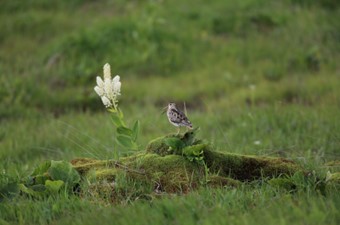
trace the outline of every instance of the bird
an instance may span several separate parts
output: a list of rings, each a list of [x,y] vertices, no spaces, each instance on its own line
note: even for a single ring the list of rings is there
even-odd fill
[[[178,129],[177,136],[180,132],[180,127],[183,126],[187,127],[191,129],[192,129],[192,124],[185,114],[177,108],[175,103],[169,103],[167,107],[167,116],[170,123],[179,128]]]

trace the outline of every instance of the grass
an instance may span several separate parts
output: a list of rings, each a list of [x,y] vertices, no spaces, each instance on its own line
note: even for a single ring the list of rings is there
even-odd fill
[[[43,160],[71,160],[77,157],[108,159],[117,153],[124,154],[114,143],[114,129],[107,113],[93,90],[96,75],[101,75],[103,65],[109,61],[113,73],[121,74],[122,92],[120,103],[129,124],[136,119],[141,119],[142,131],[139,141],[142,150],[151,139],[176,131],[168,123],[160,109],[173,100],[181,106],[185,100],[190,120],[201,129],[199,136],[211,142],[217,150],[246,154],[287,157],[320,174],[326,174],[325,161],[339,160],[340,124],[339,109],[340,105],[339,42],[340,15],[338,1],[283,0],[279,1],[249,0],[240,2],[216,0],[208,3],[204,1],[109,1],[94,2],[85,0],[49,2],[35,0],[26,2],[12,1],[3,2],[0,11],[0,83],[0,138],[1,186],[24,178]],[[295,193],[275,189],[265,182],[245,185],[237,189],[215,189],[203,188],[190,194],[146,199],[122,199],[120,204],[112,205],[104,199],[87,196],[82,197],[63,193],[39,200],[21,196],[2,200],[0,207],[0,224],[91,224],[97,222],[126,224],[137,223],[203,224],[220,223],[245,224],[338,224],[340,220],[338,211],[340,200],[338,191],[324,195],[306,188]]]

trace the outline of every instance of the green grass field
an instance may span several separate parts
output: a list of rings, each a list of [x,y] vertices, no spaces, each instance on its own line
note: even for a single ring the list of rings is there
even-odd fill
[[[81,157],[108,159],[126,154],[115,142],[115,129],[110,120],[110,116],[93,90],[97,76],[101,76],[103,64],[109,62],[113,74],[121,75],[122,93],[119,104],[129,125],[138,118],[141,122],[140,148],[141,152],[150,140],[176,131],[161,111],[168,102],[185,103],[192,124],[200,127],[199,137],[210,142],[218,151],[264,156],[277,156],[289,158],[323,177],[329,169],[333,172],[340,171],[339,167],[328,168],[324,166],[327,161],[340,160],[340,5],[337,0],[295,0],[193,1],[165,0],[153,1],[91,0],[57,1],[33,0],[29,1],[7,0],[0,2],[0,125],[0,193],[6,185],[25,179],[37,165],[45,160],[70,160]],[[19,195],[0,199],[0,224],[170,224],[340,224],[340,194],[337,190],[324,194],[301,182],[302,188],[294,192],[274,188],[266,182],[255,182],[243,185],[239,188],[202,188],[187,194],[170,194],[159,197],[122,199],[119,203],[112,204],[107,200],[90,196],[81,197],[65,192],[40,199]]]

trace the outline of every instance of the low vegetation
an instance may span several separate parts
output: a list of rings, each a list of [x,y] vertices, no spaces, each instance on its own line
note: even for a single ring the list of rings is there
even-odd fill
[[[1,84],[0,93],[0,224],[92,224],[96,223],[141,224],[171,223],[176,224],[221,224],[339,224],[340,218],[338,211],[340,204],[339,186],[340,94],[339,85],[340,31],[339,2],[334,0],[226,1],[218,0],[210,2],[202,1],[92,1],[84,0],[51,2],[42,0],[18,1],[4,1],[0,8],[0,80]],[[124,113],[124,129],[113,125],[93,88],[105,62],[111,64],[112,77],[119,73],[121,82],[120,108]],[[174,102],[183,110],[185,101],[187,114],[194,126],[201,129],[175,136],[175,129],[160,112],[170,102]],[[116,138],[128,134],[130,139]]]

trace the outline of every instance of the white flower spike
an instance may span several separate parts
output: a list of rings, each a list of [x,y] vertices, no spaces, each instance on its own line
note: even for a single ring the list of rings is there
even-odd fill
[[[112,80],[113,83],[119,82],[120,80],[120,76],[118,75],[116,75]]]
[[[95,91],[100,97],[104,95],[104,89],[97,86],[96,85],[94,89]]]
[[[104,79],[111,79],[111,72],[110,65],[107,63],[106,63],[103,68]]]
[[[101,77],[97,76],[96,80],[97,84],[98,87],[103,88],[104,86],[104,82]]]
[[[111,107],[109,106],[113,106],[112,105],[110,101],[106,96],[102,96],[101,99],[106,108]]]
[[[109,108],[113,106],[113,107],[116,111],[118,107],[118,95],[122,95],[121,94],[120,92],[121,88],[120,76],[116,75],[113,79],[111,79],[111,75],[110,64],[106,63],[103,68],[103,73],[104,81],[101,77],[97,76],[96,80],[97,86],[94,87],[94,91],[100,96],[103,103],[105,107]]]
[[[113,87],[112,83],[110,79],[105,79],[104,82],[104,90],[108,98],[111,99],[113,98]]]
[[[116,95],[120,95],[121,83],[119,80],[120,80],[120,76],[118,75],[117,75],[113,78],[112,83],[113,87],[113,91]]]

